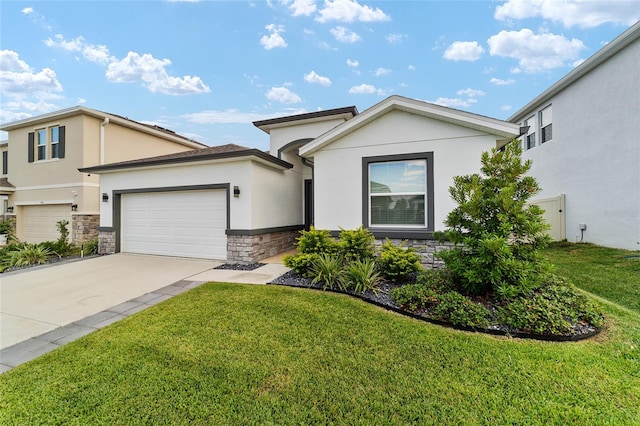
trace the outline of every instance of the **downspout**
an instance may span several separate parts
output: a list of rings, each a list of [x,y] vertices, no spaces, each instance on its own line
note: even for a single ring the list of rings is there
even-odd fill
[[[103,166],[105,159],[105,127],[110,121],[108,117],[105,117],[103,122],[101,123],[100,134],[100,159],[99,164]]]

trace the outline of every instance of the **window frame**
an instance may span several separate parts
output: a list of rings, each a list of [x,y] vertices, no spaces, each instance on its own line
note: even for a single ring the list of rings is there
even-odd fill
[[[529,128],[527,132],[523,137],[524,147],[524,151],[535,148],[537,146],[536,141],[537,125],[538,119],[537,121],[535,113],[528,118],[524,120],[523,124],[526,128],[527,125]]]
[[[50,159],[58,159],[60,153],[59,148],[60,150],[60,126],[49,126],[50,148],[50,155],[51,153]],[[54,141],[54,129],[57,129],[57,137]]]
[[[46,128],[35,129],[36,141],[35,147],[36,153],[36,161],[43,161],[47,160],[47,133],[48,133]]]
[[[363,227],[368,229],[378,238],[429,238],[434,231],[434,181],[433,152],[420,152],[415,153],[362,157],[362,223]],[[426,164],[425,211],[425,225],[372,225],[370,221],[371,215],[371,195],[369,185],[369,176],[370,164],[381,163],[386,163],[413,160],[424,160]]]
[[[539,116],[540,140],[540,145],[545,143],[553,140],[553,121],[552,108],[552,104],[550,104],[540,110],[538,116]],[[545,126],[543,126],[544,122],[543,117],[543,113],[548,110],[549,123]],[[550,136],[549,139],[546,138],[547,132],[547,128]]]

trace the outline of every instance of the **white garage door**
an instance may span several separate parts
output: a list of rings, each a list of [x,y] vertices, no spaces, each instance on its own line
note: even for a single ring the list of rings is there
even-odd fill
[[[25,206],[21,206],[21,220],[23,224],[19,225],[22,231],[22,239],[27,242],[33,243],[37,243],[45,241],[54,241],[58,239],[60,235],[57,229],[57,222],[64,220],[69,222],[67,229],[71,232],[71,204],[57,204],[55,205],[47,205]]]
[[[181,191],[125,194],[121,195],[121,252],[226,260],[226,190],[199,190],[197,191]]]

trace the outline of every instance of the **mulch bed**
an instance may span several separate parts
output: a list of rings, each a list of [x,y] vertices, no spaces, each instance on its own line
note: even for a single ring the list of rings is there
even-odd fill
[[[226,263],[214,268],[214,269],[225,270],[250,271],[251,271],[265,265],[265,264],[261,263],[243,264],[236,264]]]
[[[384,281],[377,293],[370,291],[359,293],[352,291],[342,291],[338,289],[324,289],[320,283],[313,284],[312,280],[301,276],[292,270],[270,282],[271,285],[280,285],[346,294],[394,312],[431,323],[459,330],[478,332],[494,335],[549,341],[580,341],[596,335],[602,330],[589,325],[576,324],[571,335],[545,335],[529,333],[515,330],[503,325],[493,325],[486,329],[481,329],[459,326],[429,317],[427,311],[411,312],[402,309],[390,296],[391,290],[402,285]],[[493,300],[484,300],[478,299],[473,302],[481,303],[491,310],[496,308]]]

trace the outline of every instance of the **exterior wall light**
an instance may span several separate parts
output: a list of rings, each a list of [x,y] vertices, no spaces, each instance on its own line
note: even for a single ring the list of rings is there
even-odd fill
[[[108,194],[106,193],[102,193],[102,201],[104,202],[108,202],[109,198]]]
[[[76,210],[77,212],[78,205],[76,204],[72,204],[71,206],[71,210],[75,212]]]
[[[239,198],[240,192],[240,190],[238,186],[234,186],[233,188],[233,192],[234,198]]]
[[[6,210],[8,214],[9,213],[13,213],[14,211],[14,207],[12,206],[8,206]]]

